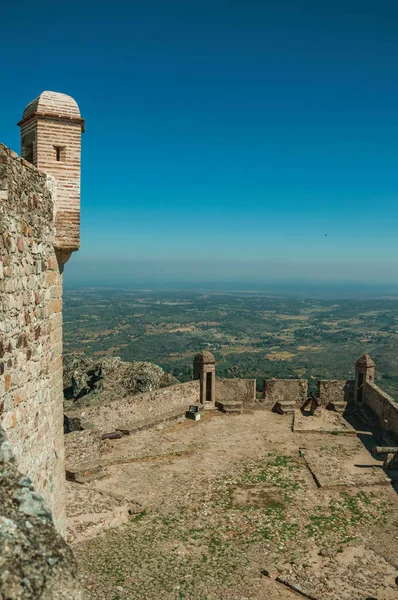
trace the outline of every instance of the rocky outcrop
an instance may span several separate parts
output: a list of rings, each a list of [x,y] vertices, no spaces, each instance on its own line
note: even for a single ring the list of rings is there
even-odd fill
[[[179,383],[175,377],[166,372],[159,366],[149,362],[142,362],[138,361],[128,362],[121,361],[119,357],[100,360],[84,357],[75,357],[71,359],[65,359],[64,366],[64,387],[65,407],[68,411],[73,408],[93,405],[120,399],[129,396],[148,392]]]
[[[147,362],[134,362],[130,363],[121,363],[122,367],[118,369],[121,376],[121,382],[122,386],[126,392],[126,395],[143,393],[152,391],[156,389],[165,387],[179,383],[177,379],[168,373],[164,372],[162,368],[157,365]]]
[[[18,472],[10,446],[0,426],[0,598],[16,600],[82,600],[83,596],[76,579],[76,563],[72,552],[64,540],[55,530],[50,512],[39,494],[34,491],[31,480]]]
[[[92,359],[87,357],[78,357],[71,359],[64,358],[63,386],[64,384],[64,396],[66,400],[77,400],[83,396],[88,394],[98,388],[98,384],[101,379],[102,367],[101,362]]]

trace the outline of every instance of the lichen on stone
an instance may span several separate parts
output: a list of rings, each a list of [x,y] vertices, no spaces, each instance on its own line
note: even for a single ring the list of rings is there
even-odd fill
[[[4,432],[0,426],[0,599],[5,600],[82,600],[83,596],[76,579],[76,564],[72,551],[61,536],[56,532],[50,511],[40,495],[35,492],[31,480],[18,472],[10,447]]]

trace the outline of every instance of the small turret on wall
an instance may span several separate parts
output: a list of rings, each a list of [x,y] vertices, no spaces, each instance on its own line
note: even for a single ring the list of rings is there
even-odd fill
[[[375,364],[371,358],[368,354],[363,354],[360,358],[355,365],[355,376],[354,399],[354,405],[360,405],[364,403],[365,399],[365,383],[374,383],[375,377]]]
[[[215,365],[215,357],[208,351],[202,351],[195,355],[193,367],[194,371],[194,380],[200,380],[200,404],[202,404],[205,409],[214,409],[216,406],[216,388]]]
[[[61,258],[61,262],[66,262],[72,252],[79,249],[80,243],[80,180],[81,158],[81,134],[84,130],[84,119],[82,119],[78,105],[72,97],[58,92],[44,91],[25,108],[22,119],[18,124],[21,128],[21,156],[46,174],[51,175],[56,179],[55,210],[55,236],[54,245]]]

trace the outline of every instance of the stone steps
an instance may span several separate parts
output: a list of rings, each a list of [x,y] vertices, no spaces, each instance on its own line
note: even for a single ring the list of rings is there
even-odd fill
[[[242,414],[243,410],[243,402],[241,401],[219,401],[215,403],[217,407],[221,412],[223,412],[227,414]]]
[[[179,408],[179,409],[158,414],[153,417],[147,418],[149,419],[139,420],[134,423],[121,423],[114,429],[123,433],[123,435],[128,435],[144,430],[152,428],[163,423],[181,420],[185,418],[187,408]]]
[[[272,411],[282,415],[293,414],[294,414],[296,409],[296,405],[295,401],[283,400],[277,402],[275,402],[277,403],[273,406]]]
[[[83,484],[106,477],[108,474],[102,465],[96,464],[88,465],[82,465],[74,467],[68,467],[66,470],[66,479],[73,482]]]

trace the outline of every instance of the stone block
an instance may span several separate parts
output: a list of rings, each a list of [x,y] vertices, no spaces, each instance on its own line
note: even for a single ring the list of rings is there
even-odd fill
[[[294,379],[272,379],[270,380],[264,380],[264,390],[263,395],[265,403],[266,401],[271,407],[277,404],[290,403],[295,406],[293,407],[299,408],[308,396],[308,384],[306,380]]]
[[[256,379],[224,378],[216,377],[216,400],[221,402],[226,401],[235,401],[247,403],[251,403],[256,402]]]
[[[5,393],[6,392],[8,392],[11,388],[12,382],[12,378],[10,374],[6,374],[4,378]]]

